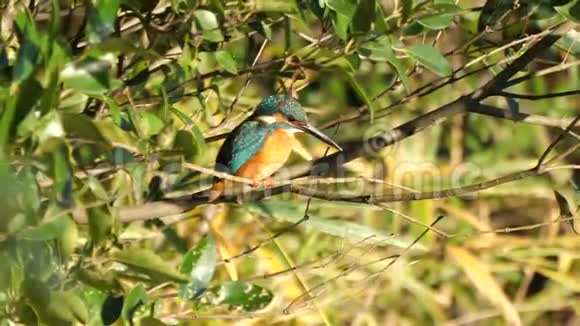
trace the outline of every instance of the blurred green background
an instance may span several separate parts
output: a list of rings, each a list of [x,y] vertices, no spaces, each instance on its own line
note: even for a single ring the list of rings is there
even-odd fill
[[[413,325],[573,325],[578,323],[580,238],[569,223],[558,219],[578,216],[578,127],[555,147],[557,153],[573,151],[551,171],[463,197],[370,205],[328,201],[284,194],[256,202],[201,205],[181,214],[168,213],[145,221],[122,213],[163,199],[180,198],[207,188],[212,176],[196,171],[198,167],[211,168],[223,137],[249,115],[264,96],[284,92],[295,95],[307,110],[311,122],[344,146],[371,138],[476,90],[529,48],[540,34],[561,23],[580,21],[580,1],[491,1],[271,0],[237,1],[153,0],[33,1],[3,0],[0,4],[0,208],[0,324],[20,323],[28,325],[104,324],[168,325],[172,324]],[[438,190],[469,185],[534,167],[542,153],[580,111],[580,33],[577,25],[515,76],[526,77],[483,102],[505,111],[507,119],[472,113],[453,117],[379,151],[366,150],[365,155],[347,164],[339,175],[349,182],[322,186],[330,192],[364,194]],[[308,136],[299,136],[288,167],[325,156],[326,145]],[[509,120],[521,111],[541,117],[536,124]],[[437,232],[424,230],[439,216]]]

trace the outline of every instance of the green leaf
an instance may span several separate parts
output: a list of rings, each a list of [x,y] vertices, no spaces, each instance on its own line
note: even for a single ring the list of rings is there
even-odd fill
[[[357,33],[366,33],[371,30],[372,24],[375,19],[375,10],[376,0],[360,0],[353,18],[352,25],[353,31]]]
[[[246,311],[254,311],[265,308],[272,300],[274,296],[272,292],[265,288],[254,284],[238,281],[225,283],[218,287],[210,289],[201,296],[199,302],[203,304],[220,305],[225,305],[232,309],[240,309]]]
[[[580,23],[580,0],[576,0],[568,3],[563,6],[554,7],[554,9],[567,18],[577,23]]]
[[[20,10],[15,19],[15,22],[18,29],[17,35],[20,46],[17,53],[16,62],[13,71],[13,78],[15,82],[20,82],[29,78],[35,70],[37,66],[36,64],[40,54],[40,37],[36,29],[35,23],[28,10]]]
[[[64,141],[58,140],[53,143],[59,143],[52,148],[52,161],[53,165],[52,170],[52,175],[54,182],[53,186],[58,204],[66,208],[72,207],[73,203],[72,195],[73,189],[73,176],[72,167],[70,161],[68,149]]]
[[[383,60],[387,62],[394,68],[402,82],[407,92],[411,91],[410,90],[410,81],[402,64],[400,60],[396,56],[392,48],[391,42],[388,36],[382,36],[376,40],[368,43],[363,46],[359,51],[362,56],[367,57],[372,60],[379,61]]]
[[[190,279],[189,283],[180,287],[179,293],[181,298],[184,299],[190,300],[198,296],[206,289],[214,274],[217,261],[217,251],[215,239],[212,235],[208,235],[194,247],[184,256],[184,260],[181,267],[181,273],[190,275]]]
[[[217,17],[213,12],[206,10],[196,10],[194,13],[195,20],[199,29],[201,29],[204,40],[205,39],[212,42],[219,42],[224,41],[224,37],[220,29],[219,23]]]
[[[296,4],[294,0],[257,0],[253,3],[255,3],[255,8],[256,12],[285,12],[287,13],[296,11]]]
[[[33,110],[38,102],[42,95],[43,89],[40,83],[33,77],[19,84],[18,87],[13,95],[14,97],[6,101],[5,108],[0,119],[0,146],[9,143],[10,136],[14,135],[17,128]]]
[[[99,57],[88,57],[76,63],[70,63],[65,66],[60,73],[60,78],[65,87],[73,89],[86,94],[95,95],[99,95],[104,93],[117,86],[121,83],[112,77],[112,64],[115,57],[110,53]]]
[[[322,49],[316,53],[316,62],[321,65],[325,67],[334,68],[338,68],[345,71],[349,73],[355,73],[358,69],[360,65],[360,58],[355,54],[348,56],[344,56],[336,57],[336,55],[330,51]]]
[[[29,168],[25,168],[17,174],[0,174],[0,188],[6,194],[10,194],[10,196],[0,196],[0,207],[2,207],[2,218],[0,218],[0,233],[10,233],[18,230],[29,224],[35,224],[39,221],[37,211],[40,205],[40,200],[39,193],[35,178]],[[1,160],[0,165],[5,164]]]
[[[159,134],[159,133],[164,127],[165,123],[156,113],[150,112],[145,111],[143,112],[136,112],[137,118],[135,122],[138,129],[142,135],[148,137]]]
[[[569,203],[565,197],[560,193],[558,191],[554,190],[554,194],[560,211],[560,218],[570,218],[574,215],[572,211]],[[579,234],[578,233],[575,227],[574,222],[573,220],[569,220],[568,223],[573,231],[577,234]]]
[[[66,226],[63,230],[58,240],[58,246],[60,253],[60,257],[65,263],[69,257],[73,254],[77,246],[78,242],[78,229],[76,224],[71,218],[71,223],[66,224]]]
[[[433,30],[438,30],[443,29],[448,27],[453,20],[454,16],[461,11],[461,8],[453,4],[436,4],[433,8],[436,12],[418,19],[417,22],[427,28]]]
[[[175,136],[174,143],[174,147],[175,149],[184,153],[184,158],[188,161],[193,162],[199,152],[198,153],[196,142],[193,134],[186,130],[178,130]]]
[[[227,51],[216,51],[215,53],[216,59],[220,66],[226,70],[227,71],[233,74],[237,74],[238,71],[236,62],[232,55]]]
[[[357,5],[356,1],[348,0],[327,0],[326,5],[331,9],[337,13],[342,15],[346,17],[350,17],[352,18],[356,10],[357,6]]]
[[[369,244],[381,246],[392,246],[400,248],[407,248],[411,243],[413,239],[403,239],[384,232],[370,228],[365,225],[341,220],[320,217],[313,214],[309,214],[309,220],[303,224],[305,227],[314,229],[320,232],[347,239],[353,242],[365,241]],[[304,207],[288,202],[270,200],[270,201],[262,203],[249,205],[249,209],[254,213],[269,217],[287,221],[291,223],[295,223],[303,218]],[[419,250],[425,250],[424,246],[419,243],[412,248]],[[354,205],[347,205],[344,209],[352,209]]]
[[[452,67],[445,57],[435,48],[429,45],[423,44],[419,44],[417,45],[412,45],[406,49],[410,56],[412,57],[422,65],[436,74],[443,77],[449,77],[453,72]]]
[[[113,257],[114,260],[123,264],[134,270],[145,274],[158,281],[172,281],[181,283],[185,283],[189,281],[189,278],[185,275],[175,270],[174,267],[169,264],[162,258],[151,251],[146,249],[133,248],[129,248],[114,254]]]
[[[86,30],[90,43],[99,43],[115,32],[115,22],[117,18],[117,13],[120,4],[120,0],[91,0],[92,4],[89,8]]]
[[[7,250],[2,250],[0,253],[0,261],[2,261],[2,264],[0,264],[0,293],[8,293],[8,291],[16,291],[19,286],[20,281],[18,274],[22,275],[23,271],[16,259]]]
[[[60,115],[62,125],[67,137],[88,141],[107,147],[111,146],[110,142],[102,135],[99,129],[87,115],[74,113],[64,113]]]
[[[348,36],[347,32],[350,24],[354,16],[357,6],[356,1],[352,0],[329,0],[325,2],[327,6],[336,13],[336,18],[333,22],[335,26],[336,32],[341,39],[345,40]]]
[[[85,324],[88,318],[88,312],[85,304],[79,296],[72,291],[50,291],[48,287],[45,283],[35,279],[28,279],[23,282],[23,291],[36,312],[39,316],[40,320],[46,324],[53,325],[66,325],[70,323],[79,322]]]
[[[77,321],[84,324],[88,318],[88,312],[85,304],[79,296],[72,291],[68,291],[64,292],[51,292],[50,299],[46,312],[55,316],[60,319],[74,322]]]
[[[576,31],[577,30],[572,29],[556,41],[555,45],[562,50],[567,52],[571,54],[577,58],[580,58],[580,32]]]
[[[367,105],[367,109],[369,113],[371,123],[374,119],[374,114],[376,110],[374,104],[368,96],[365,90],[362,86],[356,79],[353,74],[347,73],[343,74],[347,79],[349,83],[353,88],[358,95]]]
[[[53,240],[59,238],[63,233],[69,226],[69,224],[74,224],[70,217],[66,216],[60,216],[48,222],[35,227],[29,228],[22,231],[16,234],[16,237],[20,239],[34,241],[44,241]]]
[[[135,286],[127,296],[124,302],[122,313],[123,318],[131,324],[132,324],[133,315],[138,308],[140,306],[148,301],[148,297],[147,292],[144,287],[140,282],[137,286]]]
[[[494,29],[500,28],[503,24],[507,23],[508,19],[507,19],[510,14],[513,15],[514,2],[510,0],[487,0],[481,10],[478,22],[478,31],[483,31],[486,27],[490,27]]]
[[[105,207],[94,207],[88,209],[88,216],[89,232],[91,240],[93,245],[98,247],[104,243],[111,235],[113,224],[113,218],[112,216]]]
[[[98,269],[94,271],[85,266],[77,267],[73,269],[75,277],[80,281],[97,289],[104,292],[115,292],[120,290],[120,286],[115,278],[116,273],[109,271],[102,271]]]
[[[413,0],[402,0],[402,8],[401,25],[407,21],[410,16],[412,12],[413,6]]]

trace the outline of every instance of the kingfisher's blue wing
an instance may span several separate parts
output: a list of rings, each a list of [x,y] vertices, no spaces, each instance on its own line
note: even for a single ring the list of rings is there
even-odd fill
[[[226,172],[231,174],[235,174],[243,164],[244,164],[262,148],[267,136],[273,130],[256,121],[246,121],[232,131],[222,146],[217,156],[215,170],[222,172]]]

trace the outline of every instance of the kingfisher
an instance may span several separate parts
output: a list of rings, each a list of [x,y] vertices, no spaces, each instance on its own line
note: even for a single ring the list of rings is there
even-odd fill
[[[306,132],[342,152],[342,148],[330,138],[319,130],[309,124],[305,111],[297,99],[289,95],[279,94],[269,96],[263,99],[252,115],[245,120],[230,133],[221,147],[216,158],[215,170],[236,176],[252,180],[254,188],[261,184],[269,187],[272,183],[271,176],[283,166],[288,159],[292,151],[292,143],[296,133]],[[209,202],[213,202],[222,194],[229,183],[215,176],[209,197]]]

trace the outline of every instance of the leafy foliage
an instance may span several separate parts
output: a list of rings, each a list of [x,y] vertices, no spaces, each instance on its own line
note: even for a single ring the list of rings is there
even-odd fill
[[[18,1],[0,2],[0,221],[0,319],[28,325],[127,324],[155,325],[197,318],[266,318],[269,323],[294,317],[299,323],[315,319],[339,324],[353,322],[409,324],[465,323],[501,318],[511,324],[577,321],[578,237],[546,219],[558,216],[570,220],[577,216],[578,151],[570,151],[562,166],[508,186],[491,187],[479,197],[407,202],[386,207],[369,205],[374,195],[430,191],[463,186],[530,166],[578,111],[580,33],[572,28],[521,72],[522,80],[503,85],[483,103],[502,107],[499,114],[467,115],[421,131],[413,137],[379,152],[367,147],[363,156],[328,175],[337,181],[320,187],[333,194],[369,193],[365,203],[339,203],[284,194],[276,199],[232,205],[199,205],[177,217],[170,203],[192,203],[191,194],[208,187],[212,177],[195,167],[211,166],[222,138],[245,118],[262,97],[284,91],[298,96],[313,122],[342,144],[370,138],[415,117],[420,117],[482,86],[481,81],[496,76],[554,27],[580,21],[580,1],[473,1],[284,0],[221,1],[160,0]],[[322,144],[300,137],[307,146],[292,145],[304,159],[323,157]],[[573,133],[557,145],[557,154],[578,145],[578,128],[571,126]],[[446,215],[441,231],[424,233],[426,228],[438,215]],[[288,165],[300,167],[300,158],[294,155]],[[516,123],[491,119],[490,115],[520,121]],[[529,111],[531,119],[518,119]]]

